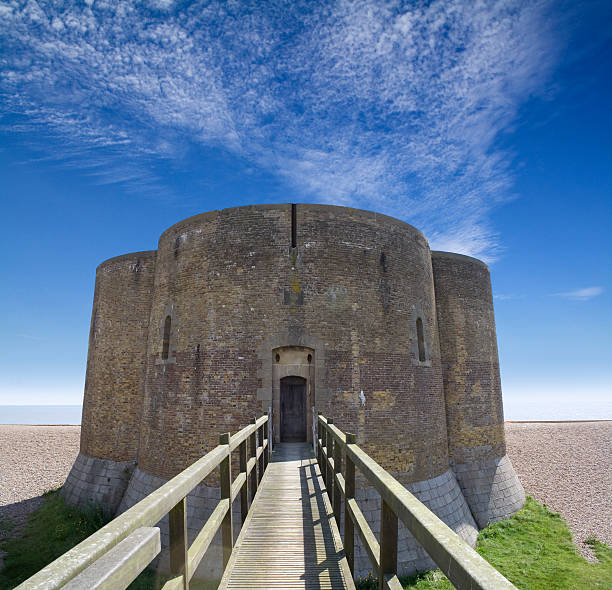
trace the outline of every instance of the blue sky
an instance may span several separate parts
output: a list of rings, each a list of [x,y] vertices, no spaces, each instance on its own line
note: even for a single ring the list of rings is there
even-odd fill
[[[474,2],[465,0],[422,2],[140,2],[114,1],[56,2],[0,0],[0,195],[3,204],[0,360],[0,404],[81,403],[95,268],[106,257],[155,247],[160,232],[179,220],[202,211],[242,204],[272,202],[318,202],[360,207],[393,215],[423,229],[433,248],[468,253],[488,261],[492,272],[505,401],[566,396],[580,404],[590,396],[609,401],[612,396],[611,234],[612,208],[612,4],[608,1],[573,2],[533,1]]]

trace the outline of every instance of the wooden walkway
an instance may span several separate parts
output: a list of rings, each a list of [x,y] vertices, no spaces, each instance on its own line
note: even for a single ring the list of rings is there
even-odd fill
[[[355,588],[345,556],[331,506],[311,446],[300,443],[285,443],[277,445],[240,534],[220,585],[219,589],[274,589],[337,590]]]

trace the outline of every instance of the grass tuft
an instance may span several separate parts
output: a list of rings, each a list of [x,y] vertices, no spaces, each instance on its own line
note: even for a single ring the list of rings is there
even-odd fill
[[[512,517],[504,521],[490,525],[480,532],[476,549],[482,556],[521,590],[609,590],[612,586],[612,549],[593,537],[586,541],[598,557],[599,563],[591,563],[579,555],[568,526],[559,515],[528,496],[525,507]],[[414,590],[449,590],[454,588],[440,570],[400,579],[404,588]],[[375,578],[361,579],[357,586],[358,590],[370,590],[377,587]]]
[[[107,522],[101,509],[95,507],[85,510],[79,510],[67,505],[57,489],[44,493],[45,503],[31,515],[23,536],[4,540],[0,546],[7,554],[4,559],[4,567],[0,573],[0,588],[13,588],[96,531]]]

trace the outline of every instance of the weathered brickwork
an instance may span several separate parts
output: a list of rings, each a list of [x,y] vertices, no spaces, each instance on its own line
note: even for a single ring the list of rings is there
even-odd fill
[[[202,214],[177,223],[161,235],[157,251],[123,256],[101,264],[97,273],[82,430],[81,454],[113,462],[137,461],[138,467],[128,486],[123,506],[149,493],[217,445],[220,433],[237,431],[270,407],[274,410],[275,439],[279,438],[280,379],[290,376],[305,379],[306,407],[315,406],[344,430],[355,433],[360,446],[405,485],[433,481],[449,487],[435,510],[473,541],[465,501],[448,466],[459,476],[458,466],[504,457],[503,418],[490,283],[487,266],[471,258],[432,252],[421,232],[399,220],[367,211],[323,205],[282,204],[238,207]],[[402,532],[402,562],[422,562]],[[203,489],[219,491],[215,472],[204,481]],[[468,497],[472,488],[467,475],[460,480]],[[374,509],[367,515],[375,527],[379,517]],[[68,495],[76,503],[82,490]],[[66,485],[76,486],[76,474]]]
[[[81,452],[86,456],[122,462],[136,460],[142,409],[142,401],[144,386],[145,352],[143,346],[148,337],[148,328],[156,255],[155,251],[130,254],[113,258],[99,265],[96,274],[96,281],[91,324],[81,434]]]
[[[482,262],[469,257],[443,252],[432,252],[432,256],[446,407],[450,461],[472,513],[480,527],[510,515],[524,505],[525,494],[506,454],[504,432],[502,398],[494,314],[489,270]]]

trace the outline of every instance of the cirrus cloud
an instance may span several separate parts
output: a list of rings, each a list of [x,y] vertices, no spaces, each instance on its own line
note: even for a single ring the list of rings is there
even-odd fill
[[[67,1],[8,0],[0,3],[2,56],[0,76],[0,124],[5,131],[22,134],[25,142],[33,142],[41,129],[62,139],[63,146],[52,155],[60,164],[83,169],[95,183],[120,183],[126,191],[165,190],[163,179],[151,173],[151,161],[180,161],[187,143],[222,149],[276,175],[292,186],[301,199],[365,207],[400,217],[425,230],[434,248],[453,250],[492,259],[499,241],[488,221],[490,210],[512,195],[511,153],[499,146],[499,138],[514,125],[519,108],[533,95],[544,91],[559,51],[548,12],[551,1],[502,1],[482,3],[440,0],[408,6],[399,1],[280,2],[142,2],[99,0],[78,5]]]

